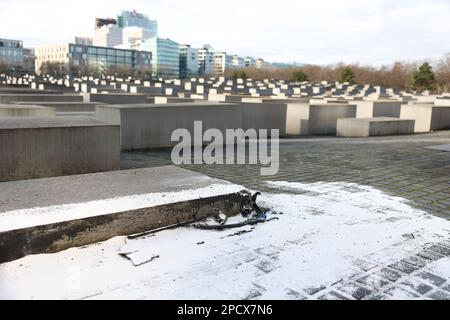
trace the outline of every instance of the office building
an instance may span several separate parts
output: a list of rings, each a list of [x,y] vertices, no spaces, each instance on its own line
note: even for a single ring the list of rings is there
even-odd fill
[[[245,66],[248,67],[252,67],[256,65],[256,60],[252,57],[245,57],[244,62],[245,60]]]
[[[23,51],[23,70],[31,73],[35,71],[35,62],[36,58],[35,54],[35,50],[31,48],[24,48]]]
[[[89,37],[75,37],[74,39],[74,43],[76,44],[83,45],[93,45],[93,38]]]
[[[131,47],[138,45],[146,40],[147,40],[154,37],[154,32],[148,29],[133,26],[131,27],[127,27],[122,29],[122,44],[127,45],[127,44]]]
[[[204,46],[204,47],[198,50],[198,56],[199,74],[202,75],[210,75],[213,73],[214,69],[214,50],[211,46],[207,45]]]
[[[232,67],[235,68],[244,68],[246,66],[245,63],[245,59],[241,57],[237,56],[239,55],[234,55],[233,58],[232,63]]]
[[[23,42],[19,40],[0,39],[0,63],[8,65],[12,67],[22,66],[24,61],[23,60]]]
[[[179,71],[180,53],[179,44],[169,39],[165,39],[156,37],[154,37],[144,41],[139,45],[134,48],[142,51],[151,52],[152,56],[151,65],[152,71],[152,75],[156,77],[175,78],[179,78]]]
[[[96,46],[109,47],[113,47],[119,45],[123,43],[123,32],[122,28],[118,27],[119,26],[112,24],[108,24],[110,25],[105,25],[95,30],[93,41],[93,45]]]
[[[148,38],[157,37],[158,33],[158,25],[156,20],[150,20],[148,16],[138,12],[134,11],[127,11],[123,10],[118,16],[117,21],[117,25],[121,28],[136,27],[144,29],[150,34]]]
[[[194,77],[199,74],[198,55],[198,50],[193,48],[189,45],[180,45],[180,59],[179,66],[180,70],[179,75],[182,80],[189,77]]]
[[[214,55],[214,66],[213,73],[216,74],[221,74],[225,73],[225,71],[233,67],[233,56],[229,55],[224,52],[216,52]]]
[[[255,67],[259,69],[270,69],[274,67],[269,63],[260,58],[258,58],[255,63]]]
[[[68,71],[80,70],[81,71],[94,71],[100,73],[106,73],[110,67],[122,67],[134,71],[149,69],[152,57],[150,52],[146,52],[134,50],[130,50],[92,46],[80,45],[68,43],[68,44],[41,47],[36,49],[36,59],[35,70],[39,75],[41,67],[46,62],[58,64]]]

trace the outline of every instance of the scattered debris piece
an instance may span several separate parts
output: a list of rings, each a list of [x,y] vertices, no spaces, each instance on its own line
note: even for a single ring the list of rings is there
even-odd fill
[[[171,225],[148,231],[143,232],[138,234],[127,236],[128,241],[129,240],[133,240],[150,237],[150,236],[154,236],[155,233],[166,230],[174,229],[179,227],[188,225],[198,220],[191,220],[186,222]]]
[[[118,255],[132,262],[133,266],[137,267],[140,266],[141,266],[154,260],[160,258],[160,256],[158,255],[153,255],[143,260],[142,257],[139,256],[139,251],[132,251],[134,252],[124,253],[118,253]]]
[[[248,233],[252,232],[255,228],[253,227],[247,230],[242,230],[232,234],[226,236],[220,239],[231,237],[238,236]]]
[[[206,243],[203,241],[199,242],[197,242],[197,245],[202,245]]]
[[[205,230],[222,230],[243,227],[249,225],[254,225],[271,221],[275,220],[279,220],[279,218],[262,219],[256,218],[251,218],[242,222],[231,224],[219,225],[197,224],[195,224],[191,225],[195,228]]]

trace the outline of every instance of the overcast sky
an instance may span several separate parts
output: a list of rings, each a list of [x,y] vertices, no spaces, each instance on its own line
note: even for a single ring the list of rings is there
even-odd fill
[[[197,47],[207,43],[212,45],[215,49],[233,54],[261,57],[268,61],[277,61],[325,64],[339,62],[370,64],[375,65],[387,64],[397,61],[408,61],[431,58],[440,58],[450,51],[450,0],[254,0],[129,0],[125,1],[113,0],[0,0],[0,38],[14,38],[24,40],[24,45],[30,47],[72,41],[74,36],[88,36],[93,34],[95,17],[114,17],[123,9],[135,9],[159,21],[159,36],[170,38],[180,43],[187,43]]]

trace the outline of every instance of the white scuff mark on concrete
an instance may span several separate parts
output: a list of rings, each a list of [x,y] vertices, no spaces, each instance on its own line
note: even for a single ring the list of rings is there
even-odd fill
[[[312,298],[308,293],[313,288],[327,287],[376,267],[380,268],[420,251],[423,246],[450,236],[450,222],[427,214],[410,206],[404,199],[390,196],[374,188],[346,183],[325,183],[303,184],[283,182],[271,182],[271,186],[277,193],[262,195],[257,204],[277,210],[279,220],[273,221],[250,228],[234,229],[221,232],[199,230],[189,227],[163,231],[148,237],[132,240],[121,236],[102,243],[81,248],[74,248],[56,254],[31,256],[0,265],[0,298],[7,299],[21,298],[104,299],[240,299],[246,298],[267,299],[291,299],[293,293]],[[121,252],[133,252],[138,263],[158,254],[159,258],[137,267],[117,254]],[[450,270],[450,261],[446,259],[441,267],[437,262],[434,270],[448,277],[442,270]],[[392,299],[404,298],[404,291],[393,288],[390,293]],[[243,217],[232,217],[227,223],[241,221]],[[239,230],[248,232],[235,235]],[[404,237],[409,234],[416,237]]]
[[[207,187],[192,189],[187,189],[175,192],[155,193],[118,197],[87,202],[35,208],[23,209],[0,213],[0,232],[47,224],[56,223],[64,221],[73,220],[119,212],[127,211],[173,203],[187,201],[195,199],[211,197],[239,192],[246,188],[233,184],[214,184]]]

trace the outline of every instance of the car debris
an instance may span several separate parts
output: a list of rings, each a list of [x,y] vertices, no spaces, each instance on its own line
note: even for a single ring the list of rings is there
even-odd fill
[[[223,230],[243,227],[248,225],[252,225],[251,226],[275,220],[280,220],[276,217],[268,219],[267,214],[273,210],[268,209],[264,210],[259,207],[256,202],[257,198],[262,193],[257,192],[250,197],[249,196],[250,201],[241,208],[241,214],[244,218],[248,218],[247,220],[235,223],[227,224],[228,218],[219,216],[214,216],[212,221],[208,218],[205,222],[201,223],[192,224],[193,227],[198,229],[205,230]]]
[[[153,255],[149,258],[144,260],[137,260],[133,258],[133,254],[140,252],[138,251],[134,251],[132,252],[119,252],[118,255],[128,260],[136,267],[141,266],[150,262],[156,259],[160,258],[160,256],[158,255]]]

